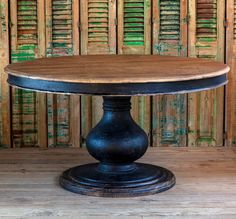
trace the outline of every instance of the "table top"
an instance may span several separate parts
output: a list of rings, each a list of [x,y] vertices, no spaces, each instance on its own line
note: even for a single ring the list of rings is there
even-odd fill
[[[9,76],[8,81],[11,85],[33,90],[66,93],[92,94],[103,95],[138,95],[147,94],[170,93],[185,93],[200,90],[204,90],[216,87],[221,86],[227,82],[226,73],[229,72],[229,67],[223,63],[201,59],[193,58],[177,57],[150,55],[89,55],[85,56],[74,56],[45,58],[8,65],[4,70]]]

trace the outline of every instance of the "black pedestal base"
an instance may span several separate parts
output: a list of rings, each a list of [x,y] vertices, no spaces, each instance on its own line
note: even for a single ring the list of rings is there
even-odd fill
[[[115,172],[111,172],[102,165],[97,163],[95,164],[89,164],[75,167],[69,169],[64,172],[60,178],[60,185],[67,190],[77,193],[85,195],[97,196],[110,197],[126,197],[147,195],[159,193],[169,189],[175,185],[175,177],[172,172],[164,168],[157,166],[146,164],[139,163],[135,163],[128,167],[126,166],[125,171],[119,170]],[[127,171],[128,168],[131,170]]]
[[[86,144],[88,152],[96,159],[101,162],[96,164],[88,164],[72,168],[64,172],[60,178],[60,182],[61,186],[70,191],[81,194],[96,196],[119,197],[125,197],[146,195],[158,193],[166,190],[175,185],[175,176],[168,170],[157,166],[138,163],[134,162],[142,157],[148,148],[148,137],[144,131],[138,125],[133,119],[130,113],[131,106],[130,97],[116,96],[105,96],[103,106],[104,113],[102,118],[98,124],[91,130],[86,139]]]

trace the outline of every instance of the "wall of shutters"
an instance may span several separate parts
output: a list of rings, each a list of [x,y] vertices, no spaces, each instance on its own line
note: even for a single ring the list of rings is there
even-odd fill
[[[102,97],[85,97],[48,94],[42,94],[8,87],[3,69],[8,62],[18,62],[43,57],[50,57],[66,55],[111,54],[145,54],[183,56],[189,56],[222,61],[226,60],[231,67],[230,80],[226,90],[222,88],[196,94],[182,95],[164,95],[156,97],[132,97],[132,114],[134,118],[144,129],[149,136],[150,144],[154,146],[164,146],[168,145],[177,146],[223,146],[227,137],[227,144],[234,145],[236,141],[235,120],[236,109],[235,82],[235,43],[236,37],[235,18],[235,0],[227,0],[227,5],[225,1],[213,0],[89,0],[85,1],[75,0],[12,0],[6,1],[0,0],[0,73],[1,77],[0,102],[1,111],[0,118],[0,146],[27,147],[36,146],[41,147],[80,146],[85,144],[85,139],[88,132],[100,119],[102,115]],[[226,8],[227,22],[224,22]]]
[[[155,0],[153,3],[153,54],[177,56],[187,56],[187,1],[179,0],[171,0],[167,1],[163,0]],[[152,124],[153,145],[157,146],[166,145],[171,145],[180,146],[186,145],[187,123],[187,95],[163,95],[159,96],[153,97]]]
[[[189,56],[210,59],[224,62],[224,26],[225,6],[223,1],[211,0],[189,0],[189,5],[190,20],[189,27]],[[206,146],[210,146],[223,145],[224,123],[224,88],[220,88],[213,90],[189,95],[188,104],[189,108],[188,119],[189,134],[188,139],[189,145]]]

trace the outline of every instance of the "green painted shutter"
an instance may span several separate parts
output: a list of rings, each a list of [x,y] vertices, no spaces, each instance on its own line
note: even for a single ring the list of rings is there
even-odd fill
[[[153,54],[177,56],[187,56],[187,2],[178,0],[155,0],[153,6]],[[187,99],[186,95],[164,95],[162,96],[157,96],[153,97],[152,131],[153,141],[153,145],[156,146],[172,145],[177,146],[186,146],[187,121]]]
[[[47,57],[64,56],[78,54],[78,48],[74,48],[76,43],[74,42],[80,39],[73,39],[75,31],[79,32],[77,28],[74,24],[74,22],[78,23],[78,20],[74,20],[73,13],[78,13],[78,11],[73,11],[73,6],[78,9],[77,4],[75,7],[76,1],[66,0],[46,0],[47,7],[46,18],[47,31],[46,42],[46,53]],[[48,147],[67,146],[72,146],[73,144],[71,137],[74,134],[70,132],[76,132],[79,128],[74,130],[70,127],[72,122],[71,115],[71,111],[74,111],[71,107],[73,101],[71,96],[65,95],[47,94],[48,118]],[[79,127],[79,120],[77,125]],[[79,108],[79,105],[75,106]]]
[[[37,7],[37,0],[22,1],[24,0],[19,0],[17,1],[12,1],[11,8],[12,14],[15,13],[15,21],[12,16],[11,22],[14,28],[12,28],[12,43],[11,60],[13,63],[16,62],[30,60],[37,58],[38,40],[38,35],[37,30],[38,26]],[[36,94],[33,92],[24,90],[17,89],[13,89],[12,104],[12,134],[13,144],[15,147],[24,146],[33,146],[37,144],[37,133],[36,106]]]
[[[151,0],[123,0],[118,2],[118,54],[150,54],[151,52]],[[132,115],[135,121],[138,122],[148,135],[150,136],[151,119],[150,110],[151,110],[150,103],[150,97],[132,97]]]
[[[224,15],[225,5],[223,1],[211,0],[190,0],[190,12],[189,45],[190,43],[189,52],[190,56],[221,61],[224,61]],[[189,121],[189,132],[188,141],[190,146],[219,146],[223,145],[223,137],[224,129],[223,131],[224,115],[224,88],[219,88],[211,91],[207,91],[196,94],[189,94],[188,107],[189,111],[188,115]]]
[[[116,13],[116,1],[112,0],[90,0],[86,1],[81,1],[81,55],[102,54],[116,54],[116,27],[115,23]],[[81,134],[83,139],[82,143],[84,146],[86,137],[91,128],[97,124],[100,119],[102,115],[102,97],[83,96],[81,99]]]

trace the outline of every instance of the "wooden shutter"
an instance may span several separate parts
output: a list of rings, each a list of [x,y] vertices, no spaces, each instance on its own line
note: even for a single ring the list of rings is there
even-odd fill
[[[116,0],[89,0],[87,1],[81,1],[81,21],[80,25],[81,29],[81,55],[102,54],[116,54],[116,26],[115,22],[116,16]],[[83,96],[81,99],[81,132],[83,141],[82,142],[83,146],[85,143],[85,139],[88,133],[93,126],[95,126],[100,119],[102,115],[102,97],[88,97]]]
[[[78,32],[79,12],[79,5],[78,1],[64,0],[46,0],[46,25],[47,23],[46,32],[46,53],[47,57],[64,56],[76,54],[79,54],[79,36]],[[79,146],[80,142],[79,138],[80,134],[80,100],[79,96],[74,96],[50,94],[47,95],[48,131],[48,147],[67,146]]]
[[[151,52],[151,0],[122,0],[118,2],[118,54],[150,54]],[[139,123],[150,137],[151,118],[150,111],[151,110],[150,103],[150,97],[132,97],[132,115],[135,121]]]
[[[10,147],[11,142],[10,135],[10,96],[9,87],[6,81],[7,77],[4,73],[4,68],[9,62],[9,34],[8,27],[9,23],[8,16],[8,2],[3,0],[0,0],[0,61],[0,87],[1,85],[0,92],[0,107],[1,111],[0,116],[0,147]]]
[[[236,99],[235,90],[236,77],[235,79],[236,73],[236,0],[228,0],[227,3],[227,17],[226,46],[226,58],[227,62],[230,66],[231,70],[228,76],[228,80],[229,80],[227,87],[226,104],[226,112],[227,118],[226,116],[227,137],[227,145],[231,146],[236,144],[236,128],[235,130],[236,119],[235,114],[236,116]]]
[[[43,9],[44,11],[43,1],[31,0],[26,1],[20,0],[10,0],[11,22],[11,61],[14,62],[30,60],[44,56],[44,14]],[[44,140],[40,138],[44,135],[45,129],[41,128],[45,123],[45,105],[41,105],[41,109],[38,104],[44,96],[43,94],[37,94],[34,92],[17,89],[12,89],[12,131],[13,147],[37,146]]]
[[[153,54],[177,56],[187,56],[187,0],[154,0],[153,5]],[[162,96],[157,96],[153,97],[153,108],[152,112],[153,120],[152,124],[153,144],[155,146],[167,145],[186,146],[187,102],[187,95],[164,95]]]
[[[189,33],[189,56],[222,61],[224,61],[224,15],[225,5],[224,1],[210,0],[190,0],[189,3],[190,16]],[[211,146],[219,146],[223,145],[223,137],[224,129],[223,131],[224,117],[224,88],[221,88],[213,90],[189,95],[188,102],[189,133],[188,140],[190,146],[200,146],[204,145]]]

